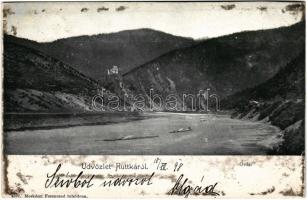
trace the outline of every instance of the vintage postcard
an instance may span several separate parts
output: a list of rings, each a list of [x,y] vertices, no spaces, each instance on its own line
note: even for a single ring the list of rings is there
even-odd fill
[[[2,51],[1,55],[2,89],[2,197],[45,198],[185,198],[289,198],[305,196],[305,1],[261,2],[111,2],[15,2],[2,2]]]

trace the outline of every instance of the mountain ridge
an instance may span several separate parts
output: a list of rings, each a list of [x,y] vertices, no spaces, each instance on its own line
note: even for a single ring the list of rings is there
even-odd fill
[[[216,93],[222,98],[256,85],[260,84],[272,77],[291,60],[299,54],[301,48],[304,48],[305,41],[304,37],[305,27],[305,22],[301,22],[289,27],[258,31],[244,32],[207,40],[189,47],[178,49],[162,55],[155,59],[124,74],[124,81],[130,90],[137,89],[136,93],[147,93],[152,87],[156,91],[163,94],[168,94],[171,92],[183,94],[197,94],[199,90],[209,88]],[[149,78],[147,79],[141,78],[144,76]],[[171,89],[171,85],[176,86]]]
[[[209,41],[215,40],[217,39],[221,39],[229,37],[236,36],[243,34],[256,33],[269,31],[273,31],[283,29],[285,30],[289,28],[290,27],[294,27],[305,26],[305,21],[301,21],[301,22],[296,23],[289,26],[283,26],[275,28],[265,29],[254,30],[248,31],[249,30],[245,31],[237,32],[220,36],[216,37],[209,38],[203,39],[197,40],[199,39],[194,39],[195,43],[194,45],[186,47],[184,47],[180,49],[175,49],[162,55],[139,66],[123,74],[124,75],[128,74],[147,64],[168,54],[169,54],[180,51],[184,49],[191,49],[203,44]]]
[[[38,42],[23,38],[19,38],[11,35],[4,35],[4,38],[29,46],[35,49],[72,66],[77,70],[88,76],[102,83],[106,80],[106,73],[108,69],[115,65],[116,65],[120,68],[120,72],[125,72],[158,56],[174,49],[189,46],[195,43],[194,39],[176,36],[156,30],[144,28],[145,29],[138,29],[126,30],[113,33],[109,33],[92,35],[84,35],[60,39],[50,42]]]
[[[158,31],[146,29],[137,29],[139,30],[127,31],[123,31],[111,34],[102,34],[91,36],[83,36],[59,40],[49,43],[42,43],[42,50],[47,54],[69,63],[84,74],[102,82],[104,81],[107,69],[108,69],[115,65],[119,67],[121,72],[124,73],[127,71],[174,49],[180,48],[194,44],[194,40],[186,38],[174,36],[173,35]]]
[[[202,89],[211,88],[211,92],[218,94],[222,98],[243,90],[251,86],[255,86],[264,82],[272,77],[299,53],[305,42],[303,35],[304,31],[305,23],[304,22],[288,27],[284,27],[276,29],[236,33],[229,35],[211,39],[193,45],[175,49],[160,55],[156,58],[134,68],[120,77],[111,78],[107,76],[101,76],[105,84],[101,83],[101,79],[94,78],[85,74],[82,70],[78,70],[70,60],[64,61],[46,53],[44,48],[40,47],[41,44],[34,41],[27,40],[5,35],[4,41],[21,44],[36,51],[36,54],[43,54],[60,61],[65,65],[72,66],[74,70],[78,71],[85,76],[96,81],[107,89],[116,94],[143,94],[147,96],[150,89],[152,88],[158,93],[165,95],[173,93],[179,96],[183,94],[195,94]],[[68,44],[74,46],[81,44],[78,39],[75,44]],[[146,31],[156,34],[156,32],[148,29],[142,29]],[[123,37],[118,39],[119,45],[125,38]],[[124,31],[129,39],[131,32]],[[118,81],[118,80],[123,81],[124,89]],[[73,40],[64,40],[64,42],[71,43]],[[115,40],[110,40],[109,43],[113,45]],[[139,51],[143,51],[143,47],[139,47]],[[84,59],[81,55],[77,59]],[[64,47],[60,52],[66,51]],[[61,45],[56,47],[60,49]],[[102,67],[105,73],[106,69]],[[147,33],[146,37],[150,37]],[[157,38],[161,42],[160,37]],[[92,47],[95,49],[97,45]],[[142,35],[142,32],[137,32]]]
[[[150,28],[139,28],[135,29],[129,29],[117,31],[104,33],[100,33],[87,35],[80,35],[68,37],[61,38],[50,41],[42,42],[37,42],[43,44],[46,43],[51,43],[63,40],[70,39],[76,39],[84,37],[95,37],[111,35],[123,33],[126,33],[124,34],[131,32],[142,31],[151,32],[160,33],[171,36],[179,38],[187,39],[196,41],[198,40],[191,38],[193,37],[188,37],[180,36],[169,33],[154,29]],[[25,39],[27,38],[22,38]],[[38,41],[34,41],[36,42]]]

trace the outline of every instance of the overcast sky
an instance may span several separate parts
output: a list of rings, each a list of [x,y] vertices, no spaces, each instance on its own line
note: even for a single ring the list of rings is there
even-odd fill
[[[145,28],[149,28],[166,32],[175,35],[189,37],[196,39],[211,37],[215,37],[223,35],[246,30],[253,30],[273,28],[283,26],[288,26],[297,22],[302,18],[302,8],[295,3],[283,3],[279,2],[271,3],[230,3],[208,3],[154,3],[90,2],[83,3],[77,2],[55,2],[43,3],[33,2],[31,3],[10,3],[4,5],[6,15],[5,22],[5,26],[7,33],[37,41],[50,41],[73,36],[115,32],[132,29]]]

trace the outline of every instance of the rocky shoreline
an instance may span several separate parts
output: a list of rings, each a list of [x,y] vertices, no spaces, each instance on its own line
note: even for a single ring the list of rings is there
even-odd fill
[[[248,105],[244,106],[232,113],[231,118],[243,119],[257,121],[261,121],[265,123],[269,123],[281,129],[281,133],[277,136],[281,138],[281,142],[271,150],[268,154],[287,155],[297,155],[304,154],[304,142],[305,125],[304,114],[305,106],[303,100],[287,100],[285,101],[274,101],[262,103],[256,102],[250,102]]]

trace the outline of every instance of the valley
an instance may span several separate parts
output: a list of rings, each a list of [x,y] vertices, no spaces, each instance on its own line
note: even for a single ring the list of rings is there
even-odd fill
[[[132,30],[115,33],[67,38],[47,43],[40,43],[4,34],[4,131],[5,151],[9,154],[37,154],[41,153],[56,154],[140,154],[190,155],[271,155],[282,154],[298,155],[304,152],[304,140],[305,75],[305,20],[291,26],[265,30],[243,32],[200,41],[175,36],[157,31],[145,29]],[[160,106],[160,99],[170,107]],[[98,108],[93,107],[93,99]],[[34,140],[36,146],[31,145]]]

